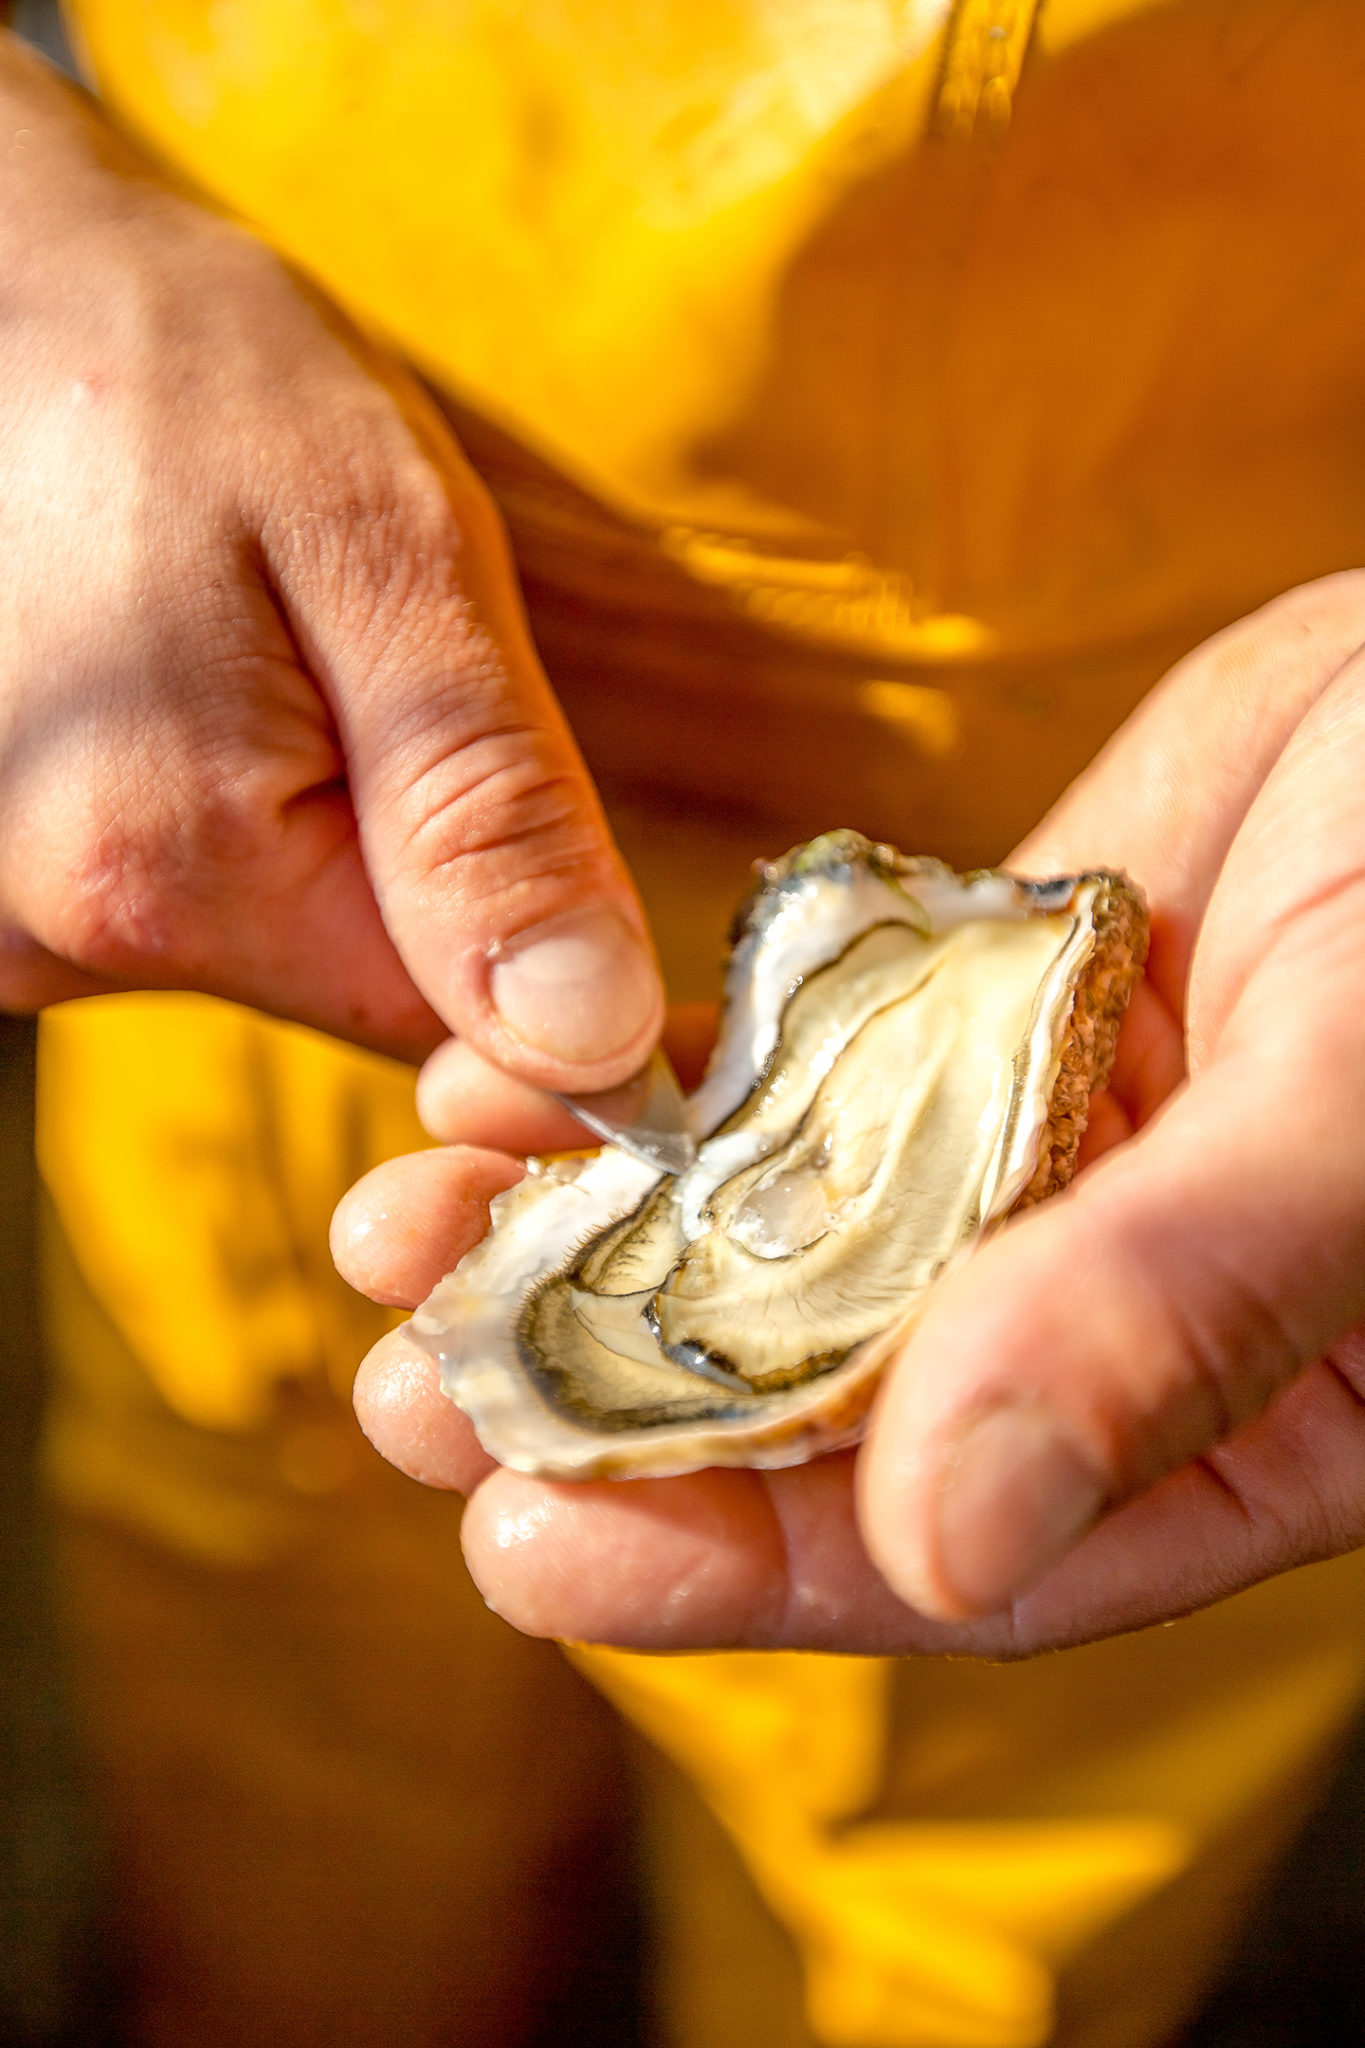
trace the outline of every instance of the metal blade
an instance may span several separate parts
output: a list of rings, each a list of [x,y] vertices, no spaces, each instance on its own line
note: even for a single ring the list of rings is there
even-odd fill
[[[582,1096],[559,1094],[555,1097],[593,1134],[620,1147],[645,1164],[675,1176],[685,1171],[695,1160],[696,1147],[687,1128],[683,1095],[668,1059],[660,1049],[639,1073],[615,1089]]]

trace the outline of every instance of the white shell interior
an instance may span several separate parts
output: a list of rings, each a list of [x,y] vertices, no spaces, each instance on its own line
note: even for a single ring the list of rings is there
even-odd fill
[[[699,1157],[675,1184],[610,1145],[594,1156],[551,1163],[494,1201],[492,1231],[415,1313],[411,1328],[439,1363],[443,1388],[470,1416],[486,1449],[507,1466],[564,1477],[664,1475],[716,1464],[783,1466],[856,1439],[883,1358],[937,1276],[1007,1214],[1033,1176],[1077,980],[1093,947],[1094,881],[1025,886],[997,873],[961,879],[935,863],[909,863],[897,877],[866,861],[782,876],[761,898],[731,962],[723,1030],[706,1078],[688,1106]],[[759,1330],[784,1359],[799,1336],[803,1261],[807,1278],[821,1277],[821,1328],[853,1339],[796,1383],[756,1388],[746,1376],[743,1329]],[[642,1282],[578,1284],[585,1249],[638,1213],[657,1220],[631,1255]],[[853,972],[859,940],[867,960],[896,953],[914,1001],[879,1006],[876,980]],[[835,1011],[814,1007],[815,977],[838,961],[843,979]],[[847,1284],[837,1261],[852,1247]],[[856,1087],[847,1061],[863,1060]],[[800,1059],[785,1055],[801,1032]]]

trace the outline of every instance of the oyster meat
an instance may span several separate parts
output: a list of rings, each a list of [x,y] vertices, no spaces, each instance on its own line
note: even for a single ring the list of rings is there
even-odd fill
[[[737,921],[720,1036],[703,1084],[688,1104],[697,1161],[675,1179],[615,1148],[532,1165],[525,1181],[493,1201],[491,1231],[413,1316],[412,1330],[439,1363],[443,1390],[468,1413],[486,1450],[521,1471],[576,1478],[677,1474],[709,1465],[788,1466],[858,1438],[883,1364],[939,1277],[1017,1210],[1070,1179],[1092,1089],[1106,1078],[1124,1008],[1146,951],[1146,912],[1125,877],[1101,872],[1037,883],[990,871],[965,876],[839,830],[766,867]]]

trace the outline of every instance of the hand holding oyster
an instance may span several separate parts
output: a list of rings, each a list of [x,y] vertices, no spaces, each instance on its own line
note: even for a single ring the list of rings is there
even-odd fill
[[[960,878],[935,860],[908,859],[849,830],[831,832],[766,867],[738,918],[719,1042],[689,1113],[699,1148],[694,1166],[675,1179],[609,1145],[595,1155],[544,1162],[493,1202],[491,1231],[416,1311],[411,1329],[440,1365],[443,1390],[470,1415],[484,1448],[502,1464],[524,1472],[571,1478],[671,1476],[713,1465],[784,1467],[858,1440],[885,1361],[936,1283],[1017,1208],[1042,1199],[1071,1179],[1092,1088],[1106,1079],[1121,1018],[1146,950],[1146,907],[1125,878],[1104,872],[1037,883],[988,872]]]
[[[1063,1199],[1040,1204],[937,1278],[910,1335],[892,1348],[863,1448],[785,1469],[707,1469],[677,1479],[568,1484],[496,1467],[408,1334],[395,1333],[372,1352],[357,1380],[357,1412],[376,1446],[413,1477],[468,1493],[463,1548],[485,1597],[524,1630],[660,1649],[748,1646],[1016,1655],[1167,1620],[1281,1570],[1365,1544],[1365,965],[1360,909],[1365,900],[1365,573],[1336,576],[1287,595],[1196,650],[1146,701],[1009,864],[1035,876],[1123,866],[1153,901],[1153,949],[1130,1007],[1108,1089],[1093,1103],[1085,1172]],[[377,1168],[339,1210],[334,1242],[342,1269],[368,1293],[412,1308],[488,1229],[488,1199],[525,1175],[517,1156],[576,1142],[563,1114],[454,1041],[430,1062],[421,1096],[427,1125],[448,1144]],[[676,1056],[689,1057],[687,1020],[674,1020]]]

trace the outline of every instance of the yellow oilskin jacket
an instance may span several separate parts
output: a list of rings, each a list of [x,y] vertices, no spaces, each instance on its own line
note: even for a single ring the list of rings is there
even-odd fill
[[[454,0],[76,0],[72,12],[105,97],[142,137],[325,282],[360,318],[395,339],[460,405],[470,448],[502,497],[545,657],[599,773],[769,815],[795,835],[857,810],[865,828],[967,858],[1004,852],[1169,660],[1278,590],[1365,557],[1360,471],[1365,165],[1358,142],[1365,19],[1349,0]]]
[[[420,366],[447,400],[508,518],[540,646],[608,795],[661,792],[693,821],[744,818],[760,851],[842,820],[957,859],[998,858],[1178,652],[1280,588],[1365,559],[1365,151],[1365,13],[1342,0],[597,0],[78,0],[72,11],[90,68],[113,111],[214,199],[247,218]],[[801,1951],[815,2037],[853,2048],[1144,2048],[1170,2034],[1215,1962],[1277,1831],[1365,1690],[1355,1560],[1281,1581],[1170,1629],[1014,1669],[799,1657],[579,1655],[596,1682],[692,1777]],[[57,1274],[52,1308],[62,1378],[51,1464],[65,1498],[223,1564],[288,1547],[289,1514],[222,1459],[189,1472],[156,1418],[174,1413],[239,1448],[268,1428],[282,1382],[344,1376],[377,1325],[326,1277],[322,1248],[330,1203],[370,1160],[421,1142],[403,1072],[219,1005],[159,996],[77,1005],[46,1022],[41,1137],[44,1174],[81,1279],[143,1377],[104,1372]],[[654,905],[689,941],[688,881],[672,874]]]

